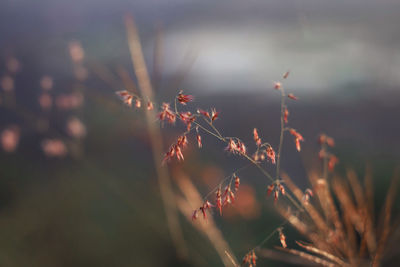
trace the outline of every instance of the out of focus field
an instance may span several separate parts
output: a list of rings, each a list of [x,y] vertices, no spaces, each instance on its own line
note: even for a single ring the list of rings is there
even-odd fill
[[[196,96],[193,107],[216,107],[221,116],[216,123],[225,135],[239,136],[248,144],[252,144],[252,128],[257,127],[265,140],[277,145],[279,134],[279,97],[273,89],[273,82],[289,69],[291,73],[286,85],[300,100],[290,103],[290,124],[302,133],[305,139],[301,154],[294,153],[292,141],[288,137],[283,147],[282,169],[305,189],[309,170],[320,171],[317,141],[318,133],[324,132],[335,138],[336,146],[333,151],[340,158],[336,171],[341,176],[351,167],[362,177],[367,166],[372,168],[377,210],[381,207],[391,178],[400,159],[400,77],[400,33],[398,29],[400,4],[395,1],[340,1],[324,4],[313,1],[288,2],[276,1],[225,1],[217,3],[210,1],[193,2],[179,1],[41,1],[5,0],[0,5],[0,77],[2,81],[0,112],[0,130],[17,129],[19,144],[9,152],[2,148],[0,155],[0,266],[218,266],[222,264],[209,242],[184,219],[192,214],[180,215],[190,261],[177,259],[167,228],[142,111],[126,108],[115,95],[115,91],[124,89],[124,74],[134,78],[122,17],[127,13],[133,14],[137,23],[156,95],[157,102],[171,102],[180,89]],[[266,199],[266,183],[256,169],[249,168],[241,174],[243,204],[230,208],[222,218],[216,214],[216,221],[236,256],[240,257],[276,228],[283,219],[274,212],[272,199]],[[203,136],[203,149],[189,148],[184,163],[171,165],[171,174],[188,175],[204,196],[224,177],[247,162],[223,152],[224,146],[210,136]],[[163,127],[166,148],[185,127]],[[71,42],[84,50],[83,58],[74,61],[70,54]],[[60,140],[66,145],[66,151],[53,143],[50,154],[44,149],[46,140]],[[68,125],[72,118],[77,118],[85,130],[73,132]],[[287,266],[279,262],[260,259],[259,265]],[[18,71],[13,72],[7,62],[15,58],[18,62]],[[68,96],[77,97],[79,105],[68,107]],[[285,234],[294,240],[300,236],[288,227]],[[266,248],[272,248],[279,244],[278,238],[267,241]],[[47,90],[42,78],[47,76],[53,83]],[[7,87],[4,77],[10,77],[13,82],[12,88]],[[52,98],[51,104],[42,99],[44,93]],[[398,212],[400,205],[398,198],[394,210]]]

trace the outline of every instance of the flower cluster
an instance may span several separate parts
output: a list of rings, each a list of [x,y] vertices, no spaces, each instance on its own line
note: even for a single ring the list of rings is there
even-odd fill
[[[181,135],[183,136],[179,136],[176,142],[177,143],[172,144],[170,148],[166,153],[164,156],[163,163],[163,164],[171,159],[175,156],[176,157],[178,161],[183,160],[184,160],[184,157],[182,151],[187,146],[188,142],[186,135]]]
[[[251,251],[244,256],[242,263],[242,265],[248,264],[248,267],[255,267],[256,265],[257,256],[256,255],[254,250]]]
[[[274,193],[274,202],[276,202],[278,200],[280,192],[283,195],[287,194],[286,193],[284,186],[282,185],[280,181],[276,181],[278,182],[269,185],[267,189],[267,196],[270,196],[273,191]]]
[[[230,138],[228,142],[228,144],[226,148],[224,149],[227,151],[234,154],[246,154],[247,150],[246,147],[242,141],[238,139],[236,138],[234,139],[237,139],[236,141],[232,138]]]
[[[165,121],[169,122],[167,123],[174,124],[176,120],[176,115],[170,108],[170,107],[169,103],[163,103],[161,107],[161,112],[158,113],[158,119],[161,121],[167,120]]]
[[[239,188],[240,184],[240,178],[235,174],[233,174],[231,180],[229,184],[225,186],[224,192],[222,194],[221,186],[219,186],[215,193],[216,194],[215,205],[211,204],[207,199],[202,206],[194,211],[192,215],[192,220],[194,220],[198,218],[198,212],[202,212],[204,220],[205,219],[207,219],[206,212],[206,211],[211,209],[212,207],[216,207],[220,214],[221,216],[222,214],[222,208],[230,204],[233,204],[235,200],[235,192],[237,192]],[[231,186],[233,180],[234,182],[234,190],[231,189]]]
[[[295,138],[296,149],[300,152],[301,150],[301,146],[300,141],[304,141],[304,139],[302,135],[295,130],[294,129],[290,129],[289,131]]]
[[[283,232],[281,227],[280,229],[279,227],[278,231],[279,233],[279,237],[282,247],[285,248],[287,247],[286,238],[286,237]]]

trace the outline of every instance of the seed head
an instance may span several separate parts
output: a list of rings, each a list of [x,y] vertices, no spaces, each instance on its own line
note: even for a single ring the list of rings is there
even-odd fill
[[[218,113],[214,107],[211,111],[211,121],[214,121],[218,118],[219,112]]]
[[[187,95],[183,94],[183,91],[180,91],[177,97],[177,99],[181,104],[186,105],[186,103],[190,102],[194,100],[194,97],[191,95]]]
[[[279,90],[282,86],[283,85],[279,82],[275,82],[274,85],[274,89]]]
[[[289,98],[293,100],[298,100],[298,98],[291,93],[287,95],[288,97]]]
[[[260,136],[259,138],[258,132],[256,128],[254,128],[253,133],[254,137],[254,141],[255,141],[257,146],[260,146],[262,142],[261,141]]]
[[[132,105],[133,95],[128,92],[129,91],[123,90],[121,91],[117,91],[116,93],[125,104],[131,107]]]
[[[284,114],[284,122],[287,123],[288,123],[288,119],[289,113],[288,109],[285,107]]]
[[[240,178],[237,176],[236,175],[235,182],[235,191],[237,192],[239,188],[240,184]]]

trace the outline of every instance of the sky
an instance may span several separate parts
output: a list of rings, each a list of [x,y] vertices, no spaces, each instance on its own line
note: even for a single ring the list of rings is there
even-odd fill
[[[290,85],[307,92],[322,92],[342,89],[351,86],[362,87],[372,91],[377,87],[398,91],[400,87],[400,34],[398,27],[400,23],[400,2],[395,0],[375,1],[356,0],[350,1],[321,1],[313,0],[287,1],[269,0],[229,1],[139,0],[93,1],[6,0],[1,3],[0,33],[3,37],[0,46],[9,47],[16,43],[29,45],[40,58],[49,57],[49,47],[70,39],[80,39],[99,61],[115,61],[126,56],[124,33],[122,18],[127,13],[134,14],[150,66],[152,61],[156,28],[161,28],[163,35],[163,75],[167,77],[176,74],[190,54],[193,59],[189,65],[190,70],[185,78],[185,84],[206,91],[226,90],[230,91],[263,90],[288,70],[292,71]],[[52,64],[59,65],[56,55],[41,62],[44,68],[53,69]]]

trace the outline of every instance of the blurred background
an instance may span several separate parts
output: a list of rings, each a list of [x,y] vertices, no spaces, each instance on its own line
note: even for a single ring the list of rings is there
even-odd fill
[[[341,176],[351,167],[362,177],[368,165],[373,171],[377,209],[383,203],[387,187],[400,157],[400,30],[400,1],[345,0],[325,1],[310,0],[288,1],[277,0],[259,1],[115,0],[51,1],[3,0],[0,4],[0,128],[1,132],[0,173],[0,266],[221,266],[222,262],[208,240],[188,223],[191,214],[179,214],[189,258],[178,258],[169,234],[159,190],[143,111],[125,107],[113,92],[124,89],[137,90],[134,85],[128,86],[130,79],[136,82],[130,57],[123,18],[127,13],[134,16],[158,103],[172,101],[179,90],[195,95],[195,102],[189,105],[191,109],[216,107],[221,116],[215,123],[224,135],[241,137],[251,148],[253,127],[257,127],[262,138],[277,147],[279,135],[279,94],[273,88],[273,82],[280,79],[283,73],[291,70],[284,87],[300,99],[289,103],[291,125],[304,135],[305,142],[301,153],[295,152],[292,138],[286,138],[283,148],[282,168],[303,188],[307,188],[307,172],[319,170],[317,137],[322,131],[335,138],[336,146],[333,151],[340,159],[336,172]],[[249,168],[241,172],[243,203],[230,208],[224,217],[216,216],[216,223],[238,259],[260,242],[284,220],[274,212],[272,201],[264,196],[267,183],[256,169]],[[178,176],[188,176],[204,196],[228,174],[247,163],[222,151],[225,146],[210,136],[203,135],[203,149],[197,150],[193,144],[185,154],[184,164],[171,163],[170,169],[173,180]],[[178,123],[176,127],[162,127],[166,149],[186,127]],[[259,259],[259,265],[286,266],[278,261]],[[264,244],[268,249],[280,244],[277,236]],[[289,245],[299,236],[288,227]]]

